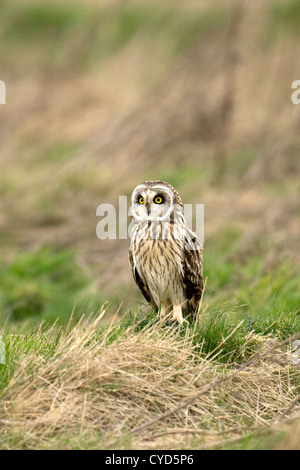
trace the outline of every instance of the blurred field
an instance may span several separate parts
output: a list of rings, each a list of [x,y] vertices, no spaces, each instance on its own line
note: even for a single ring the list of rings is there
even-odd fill
[[[180,193],[184,203],[205,203],[205,227],[204,268],[207,281],[200,324],[187,333],[193,345],[182,345],[182,331],[174,343],[170,339],[170,353],[173,358],[184,351],[193,356],[189,380],[195,390],[199,387],[192,379],[195,356],[212,362],[207,377],[225,373],[253,356],[270,341],[283,341],[300,330],[299,286],[300,238],[300,158],[300,107],[291,103],[291,83],[300,78],[300,8],[298,0],[233,1],[157,0],[57,1],[3,0],[0,5],[0,79],[5,81],[7,89],[6,105],[0,105],[0,316],[2,337],[9,338],[7,354],[9,369],[0,364],[0,382],[7,403],[14,386],[13,375],[24,367],[38,372],[32,364],[55,359],[62,346],[57,331],[62,331],[63,339],[72,313],[72,326],[81,316],[99,312],[104,302],[109,302],[100,326],[105,330],[112,319],[122,329],[124,320],[130,329],[136,314],[146,325],[156,320],[145,305],[131,277],[127,256],[129,240],[99,240],[96,236],[96,207],[103,202],[118,205],[119,194],[129,196],[136,185],[145,179],[161,179],[173,184]],[[254,411],[259,395],[251,395],[251,410],[236,404],[244,418],[224,421],[225,428],[240,428],[226,436],[233,438],[243,435],[240,430],[274,423],[280,414],[290,418],[299,413],[298,401],[288,408],[299,392],[298,368],[285,366],[282,373],[272,364],[263,380],[272,382],[277,372],[281,378],[274,396],[265,395],[279,409],[266,414]],[[71,439],[61,447],[96,447],[100,432],[102,446],[147,446],[146,441],[111,440],[117,423],[90,432],[84,421],[80,443]],[[299,441],[272,434],[263,440],[264,447],[284,446],[299,447]],[[3,447],[30,447],[29,441],[14,437],[16,430],[7,429]],[[59,437],[47,436],[39,428],[34,447],[58,446]],[[121,340],[140,342],[151,349],[153,340],[138,331]],[[178,448],[197,448],[211,442],[211,438],[200,440],[179,440]],[[204,426],[203,415],[187,424],[217,433],[213,420]],[[123,435],[141,421],[134,412],[118,434]],[[42,337],[38,326],[43,321],[57,324]],[[176,446],[176,440],[164,441],[161,436],[157,446]],[[27,419],[17,414],[13,420],[2,409],[3,421]],[[241,445],[253,447],[261,445],[255,437]],[[160,374],[176,374],[159,363]],[[70,337],[85,334],[79,327]],[[141,371],[126,366],[134,376]],[[17,353],[13,337],[19,334]],[[140,405],[151,398],[139,396]],[[184,428],[181,416],[175,426]],[[153,415],[165,411],[159,405]],[[32,331],[39,331],[38,339],[32,336]],[[102,439],[106,428],[110,437]],[[44,378],[50,381],[48,368]]]

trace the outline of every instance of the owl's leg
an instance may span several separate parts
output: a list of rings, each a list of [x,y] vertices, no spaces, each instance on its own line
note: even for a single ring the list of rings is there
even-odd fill
[[[179,305],[173,304],[173,314],[172,319],[178,321],[179,324],[181,325],[184,321],[182,313],[182,308],[180,303]]]
[[[161,302],[160,311],[160,317],[161,319],[165,318],[168,313],[168,312],[170,305],[169,301],[167,300],[163,302]]]
[[[160,308],[160,318],[163,319],[166,315],[166,307],[165,303],[162,302]]]

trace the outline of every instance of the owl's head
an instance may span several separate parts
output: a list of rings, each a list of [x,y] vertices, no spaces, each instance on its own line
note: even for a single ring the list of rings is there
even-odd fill
[[[146,181],[138,185],[132,193],[131,202],[131,214],[135,220],[140,221],[150,220],[157,221],[162,221],[167,219],[176,208],[182,208],[182,202],[180,197],[176,190],[169,184],[159,180],[153,181]]]

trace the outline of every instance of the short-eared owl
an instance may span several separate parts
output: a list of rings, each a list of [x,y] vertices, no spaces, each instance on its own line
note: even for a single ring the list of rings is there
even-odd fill
[[[200,304],[203,288],[202,259],[202,248],[195,234],[187,226],[184,218],[182,201],[177,191],[169,183],[158,181],[146,181],[138,185],[133,192],[131,200],[131,213],[133,224],[131,242],[129,252],[129,258],[134,279],[145,298],[160,313],[162,317],[172,311],[172,318],[180,323],[183,323],[183,314],[196,313]]]

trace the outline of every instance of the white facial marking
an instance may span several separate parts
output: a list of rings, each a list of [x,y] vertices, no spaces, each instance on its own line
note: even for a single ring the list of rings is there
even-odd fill
[[[154,185],[149,188],[145,185],[141,185],[137,186],[133,192],[131,200],[132,215],[138,220],[140,221],[145,220],[144,216],[139,216],[136,212],[134,208],[134,204],[136,193],[138,192],[142,193],[144,191],[151,190],[161,190],[168,193],[171,203],[170,201],[170,206],[166,214],[162,216],[157,217],[155,220],[160,221],[164,220],[168,218],[173,208],[173,196],[172,191],[168,188],[164,186],[157,184],[158,185]],[[145,219],[148,220],[153,220],[153,218],[149,216]]]

